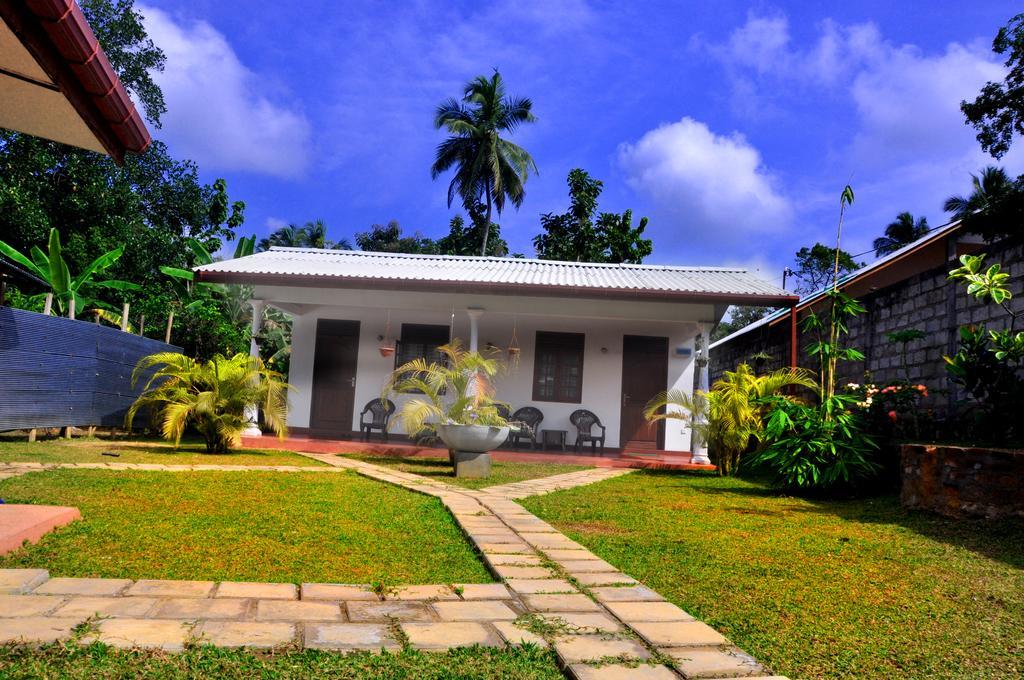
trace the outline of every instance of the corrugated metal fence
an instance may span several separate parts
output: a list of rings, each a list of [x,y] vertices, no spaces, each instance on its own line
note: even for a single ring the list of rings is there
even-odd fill
[[[131,385],[131,373],[139,357],[162,351],[181,351],[178,347],[86,321],[74,320],[0,306],[0,430],[76,426],[121,426],[128,408],[141,390],[141,383],[134,390]]]

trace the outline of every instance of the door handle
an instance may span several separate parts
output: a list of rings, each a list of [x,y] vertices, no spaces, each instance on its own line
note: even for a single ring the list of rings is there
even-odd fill
[[[353,389],[356,385],[356,377],[354,376],[350,378],[350,384]]]

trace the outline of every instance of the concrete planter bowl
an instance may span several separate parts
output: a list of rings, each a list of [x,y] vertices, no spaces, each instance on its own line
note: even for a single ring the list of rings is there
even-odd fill
[[[491,459],[489,452],[499,447],[508,438],[509,426],[504,427],[481,425],[437,424],[435,428],[439,437],[449,449],[456,477],[486,477],[490,475]]]

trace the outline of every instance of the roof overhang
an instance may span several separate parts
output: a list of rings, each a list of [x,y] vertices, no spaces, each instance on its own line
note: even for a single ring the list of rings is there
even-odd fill
[[[278,274],[247,272],[225,272],[196,270],[196,281],[211,283],[304,287],[361,290],[406,291],[456,293],[485,293],[497,295],[652,301],[659,302],[682,302],[712,304],[741,304],[771,306],[791,306],[799,300],[798,296],[731,293],[711,293],[692,291],[667,291],[619,288],[548,285],[516,283],[448,281],[433,281],[353,277],[335,277],[294,274]]]
[[[99,44],[78,5],[72,0],[37,0],[11,1],[3,0],[0,4],[0,99],[0,127],[17,131],[109,155],[121,164],[126,153],[142,153],[151,143],[149,132]]]
[[[49,289],[49,284],[38,277],[2,256],[0,256],[0,282],[5,282],[10,281],[24,288],[33,289]]]

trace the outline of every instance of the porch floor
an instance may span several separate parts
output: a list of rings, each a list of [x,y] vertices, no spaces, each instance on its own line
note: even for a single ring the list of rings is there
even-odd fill
[[[645,450],[641,452],[621,451],[607,451],[603,453],[585,453],[577,454],[572,450],[564,452],[500,449],[492,452],[493,460],[503,462],[546,463],[559,463],[585,465],[597,467],[678,470],[694,470],[715,471],[715,465],[693,463],[690,452],[654,450]],[[302,436],[290,436],[283,441],[271,436],[257,437],[242,437],[243,448],[256,449],[273,449],[313,453],[356,453],[386,457],[409,458],[448,458],[448,449],[420,446],[408,443],[314,438]]]

